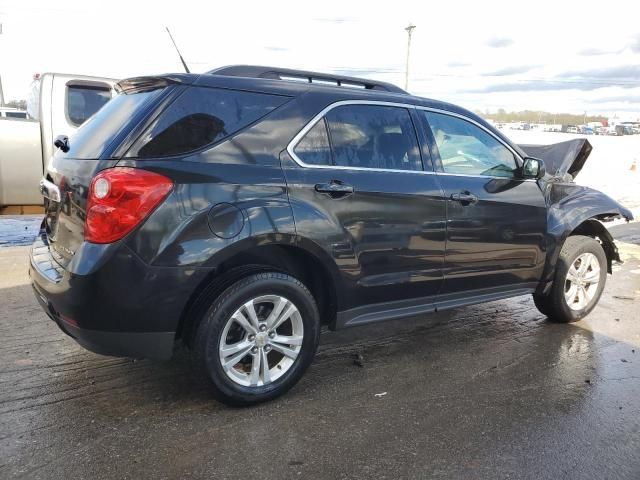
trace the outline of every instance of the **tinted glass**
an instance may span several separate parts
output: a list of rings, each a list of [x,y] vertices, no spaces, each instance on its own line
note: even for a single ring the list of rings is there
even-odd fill
[[[176,155],[193,151],[218,141],[234,133],[265,115],[286,101],[287,97],[265,94],[200,87],[190,87],[167,108],[141,137],[127,154],[127,157],[135,157],[144,158]]]
[[[69,85],[67,88],[67,110],[68,120],[74,125],[78,126],[82,124],[111,99],[111,90],[107,88],[93,87],[77,85]]]
[[[295,154],[306,164],[315,165],[331,165],[332,162],[329,141],[326,126],[324,119],[322,119],[315,124],[299,142],[294,149]]]
[[[101,156],[117,134],[129,124],[133,115],[149,101],[159,95],[162,89],[127,94],[123,93],[116,96],[79,128],[75,134],[70,139],[69,143],[70,151],[64,154],[59,149],[55,155],[64,155],[70,158],[83,159],[96,159]],[[62,132],[54,132],[55,135]]]
[[[12,112],[8,111],[4,113],[6,113],[6,117],[9,118],[18,118],[25,119],[28,117],[27,116],[26,112]]]
[[[448,115],[422,111],[421,114],[425,115],[435,139],[445,173],[507,177],[513,177],[517,169],[517,164],[513,153],[494,137],[482,129],[469,122],[459,118]]]
[[[331,110],[326,117],[329,128],[335,164],[339,166],[419,171],[422,166],[415,132],[409,111],[405,108],[368,105],[344,105]]]

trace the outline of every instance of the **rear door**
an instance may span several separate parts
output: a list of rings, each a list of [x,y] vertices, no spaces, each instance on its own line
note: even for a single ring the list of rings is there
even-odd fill
[[[516,152],[494,134],[476,122],[460,115],[440,111],[418,110],[425,130],[431,140],[438,178],[447,200],[447,217],[446,252],[442,296],[439,301],[454,303],[459,299],[477,295],[500,295],[507,291],[517,290],[528,291],[535,288],[544,264],[544,234],[546,230],[546,207],[543,195],[536,181],[522,178],[520,174],[520,160]]]
[[[346,300],[341,309],[352,309],[367,304],[379,304],[373,308],[392,309],[392,303],[417,298],[427,303],[437,294],[442,282],[442,267],[444,255],[445,205],[427,154],[423,168],[412,108],[401,105],[356,101],[337,103],[327,109],[299,133],[282,158],[298,236],[320,246],[334,259],[344,280],[341,293]]]
[[[88,191],[93,176],[102,169],[114,166],[119,160],[107,158],[115,140],[127,132],[139,122],[147,107],[153,107],[155,100],[162,95],[163,87],[143,91],[123,92],[108,103],[78,130],[68,141],[68,151],[57,150],[45,173],[41,189],[45,197],[45,227],[52,253],[58,262],[64,267],[68,264],[84,240],[84,224]]]

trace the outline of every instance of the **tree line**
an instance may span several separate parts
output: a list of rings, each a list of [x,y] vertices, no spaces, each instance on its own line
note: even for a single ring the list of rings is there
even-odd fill
[[[519,122],[532,123],[555,124],[581,125],[591,122],[607,122],[607,117],[600,115],[570,114],[571,113],[552,113],[548,112],[527,110],[515,112],[508,112],[504,109],[499,109],[495,112],[485,111],[475,111],[479,116],[501,123],[508,123]]]

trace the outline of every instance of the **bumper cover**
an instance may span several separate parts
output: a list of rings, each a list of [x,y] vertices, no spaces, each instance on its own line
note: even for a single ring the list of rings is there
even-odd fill
[[[172,356],[175,339],[175,328],[162,330],[157,326],[176,325],[180,315],[168,311],[166,316],[159,319],[149,305],[149,300],[143,297],[144,288],[135,289],[135,284],[129,284],[130,294],[120,302],[105,284],[105,277],[109,278],[109,284],[127,281],[117,275],[118,268],[110,268],[106,272],[96,271],[84,276],[61,268],[51,255],[44,236],[40,236],[33,245],[30,256],[29,273],[36,298],[46,313],[65,333],[73,338],[86,349],[104,355],[165,360]],[[126,259],[112,257],[108,263],[126,263],[126,272],[131,274],[132,268],[143,273],[148,267],[143,264],[137,264],[127,252]],[[139,300],[138,308],[133,309],[129,306]],[[176,311],[180,309],[181,303],[177,301]],[[128,331],[125,325],[136,327]]]

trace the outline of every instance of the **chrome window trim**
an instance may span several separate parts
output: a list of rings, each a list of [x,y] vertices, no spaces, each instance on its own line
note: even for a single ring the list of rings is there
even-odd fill
[[[529,178],[509,177],[501,176],[497,176],[479,175],[454,173],[440,172],[435,172],[436,175],[441,176],[445,175],[472,178],[500,179],[505,180],[522,181],[533,182],[537,182],[537,179]]]
[[[287,152],[298,165],[304,168],[344,170],[353,170],[386,172],[420,174],[444,174],[471,177],[490,178],[517,178],[515,177],[496,177],[484,175],[476,175],[454,174],[443,172],[438,172],[431,170],[407,170],[341,166],[331,165],[316,165],[308,164],[303,161],[295,154],[294,150],[297,145],[310,129],[329,112],[335,108],[346,105],[367,105],[396,107],[417,110],[423,110],[453,116],[469,122],[480,128],[512,152],[516,159],[516,163],[523,162],[522,157],[517,152],[501,139],[488,129],[473,119],[457,113],[431,107],[427,107],[405,103],[370,100],[342,100],[333,103],[327,106],[316,115],[296,134],[286,147]],[[518,179],[521,180],[532,180],[530,179]]]

